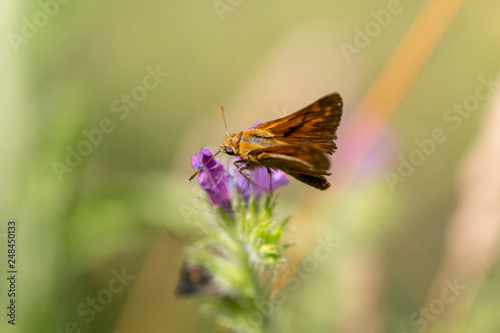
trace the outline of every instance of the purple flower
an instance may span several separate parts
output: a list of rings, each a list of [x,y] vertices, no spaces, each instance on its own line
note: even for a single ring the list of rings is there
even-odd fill
[[[287,185],[289,181],[285,173],[280,170],[271,170],[272,175],[270,175],[266,167],[258,167],[251,170],[248,174],[250,181],[239,172],[236,169],[236,185],[245,201],[248,201],[251,196],[259,197],[270,193],[271,187],[273,191],[283,186]]]
[[[273,191],[289,183],[289,181],[285,173],[279,170],[272,170],[270,175],[266,167],[257,167],[251,170],[246,171],[250,181],[245,177],[231,164],[230,170],[225,170],[223,166],[215,159],[211,159],[213,155],[209,149],[203,147],[200,153],[193,155],[191,159],[191,163],[194,169],[202,168],[199,174],[198,179],[199,184],[208,194],[213,204],[222,207],[226,212],[231,213],[231,204],[230,193],[237,189],[247,203],[251,196],[258,197],[268,194],[272,189]],[[258,120],[250,129],[260,125]]]
[[[192,156],[191,163],[194,169],[202,168],[198,176],[198,182],[203,189],[207,192],[213,204],[222,207],[227,213],[231,212],[231,203],[229,195],[229,185],[230,176],[219,162],[214,159],[211,159],[213,155],[211,151],[204,147],[201,152]]]
[[[262,124],[260,121],[257,121],[250,127],[246,129],[253,129],[258,126]]]

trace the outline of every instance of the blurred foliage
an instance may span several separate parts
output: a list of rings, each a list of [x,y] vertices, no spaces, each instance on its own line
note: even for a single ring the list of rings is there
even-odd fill
[[[16,332],[63,332],[72,321],[84,332],[201,332],[208,326],[198,314],[199,299],[179,301],[173,294],[182,260],[181,247],[196,236],[196,221],[203,218],[203,197],[187,179],[190,173],[189,156],[205,145],[217,145],[225,132],[217,111],[220,104],[225,104],[230,129],[246,128],[256,120],[274,119],[276,109],[291,112],[328,92],[339,90],[345,98],[345,123],[426,2],[402,1],[404,9],[348,64],[343,57],[338,44],[353,41],[355,30],[373,19],[370,11],[386,8],[388,1],[316,1],[308,2],[268,2],[242,1],[220,19],[211,1],[193,2],[155,1],[69,1],[16,52],[7,38],[3,38],[0,55],[2,118],[0,125],[1,178],[0,233],[5,233],[4,222],[11,217],[19,222],[19,314]],[[387,129],[397,153],[381,162],[382,168],[361,177],[335,197],[295,183],[279,193],[282,216],[293,215],[290,224],[300,229],[298,250],[306,258],[317,235],[330,234],[341,246],[288,296],[278,310],[286,332],[344,332],[359,298],[378,292],[377,312],[379,332],[411,331],[408,317],[422,305],[442,256],[444,230],[457,205],[455,179],[465,153],[478,132],[487,102],[483,102],[458,130],[447,132],[449,139],[393,193],[389,191],[382,172],[396,170],[398,154],[406,156],[415,149],[414,140],[428,137],[434,128],[443,126],[443,112],[474,92],[478,76],[497,75],[500,56],[499,2],[466,1],[415,82]],[[499,291],[497,264],[462,317],[462,332],[495,332],[500,324],[494,310]],[[59,181],[52,163],[64,163],[69,151],[87,139],[81,131],[98,129],[103,118],[110,118],[115,128]],[[0,18],[3,36],[21,32],[25,16],[29,21],[42,10],[39,1],[2,1]],[[171,73],[121,120],[111,104],[142,84],[150,66]],[[76,310],[90,298],[99,299],[121,268],[135,278],[88,322]],[[374,284],[358,292],[347,285],[367,263],[375,268],[363,276]],[[349,167],[340,159],[342,146],[332,160],[334,175]],[[4,306],[6,281],[2,278],[0,302]]]

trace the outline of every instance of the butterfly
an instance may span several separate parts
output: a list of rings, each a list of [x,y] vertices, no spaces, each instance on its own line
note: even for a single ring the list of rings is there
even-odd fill
[[[324,176],[331,175],[328,171],[330,164],[326,154],[333,154],[337,147],[335,142],[343,111],[343,102],[341,97],[337,92],[327,95],[306,107],[290,115],[271,121],[263,123],[253,128],[226,135],[216,155],[222,151],[229,155],[237,156],[241,159],[234,162],[240,173],[249,179],[243,171],[265,166],[270,174],[272,169],[280,170],[300,181],[308,185],[321,190],[327,190],[331,185]],[[194,178],[197,173],[196,171],[190,179]]]

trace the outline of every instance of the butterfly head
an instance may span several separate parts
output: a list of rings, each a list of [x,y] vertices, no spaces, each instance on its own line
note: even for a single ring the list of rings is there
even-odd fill
[[[238,155],[239,151],[239,143],[241,139],[242,132],[238,132],[240,133],[228,134],[227,134],[222,143],[220,147],[221,147],[221,151],[222,151],[229,155]]]

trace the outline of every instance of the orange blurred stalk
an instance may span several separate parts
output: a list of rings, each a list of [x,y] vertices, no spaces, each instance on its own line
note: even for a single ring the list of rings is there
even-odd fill
[[[369,139],[360,143],[360,153],[355,158],[353,171],[347,177],[344,184],[349,184],[359,168],[381,135],[393,115],[409,91],[415,80],[446,31],[462,4],[464,0],[432,0],[427,3],[394,52],[378,77],[372,85],[356,109],[351,120],[347,125],[343,141],[356,140],[357,130],[366,119],[372,119],[375,123]]]

